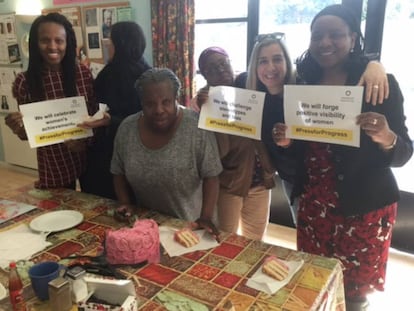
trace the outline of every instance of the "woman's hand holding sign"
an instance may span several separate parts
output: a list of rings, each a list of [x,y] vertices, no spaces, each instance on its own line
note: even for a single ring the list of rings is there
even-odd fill
[[[361,114],[357,118],[357,122],[365,132],[372,140],[380,145],[384,150],[388,150],[392,149],[395,145],[397,139],[397,135],[390,129],[386,117],[380,113],[372,112],[366,112]]]
[[[286,135],[287,125],[286,125],[282,123],[276,123],[273,128],[272,131],[272,137],[275,144],[281,147],[282,147],[286,148],[290,146],[291,142],[292,142],[290,138],[286,138]]]
[[[23,122],[23,115],[19,112],[12,112],[5,117],[5,122],[6,124],[13,132],[15,134],[22,140],[27,140],[27,137]]]

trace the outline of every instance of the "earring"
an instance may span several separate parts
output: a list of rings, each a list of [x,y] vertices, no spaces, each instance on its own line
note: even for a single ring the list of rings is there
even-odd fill
[[[354,53],[354,48],[351,48],[350,51],[350,53]]]

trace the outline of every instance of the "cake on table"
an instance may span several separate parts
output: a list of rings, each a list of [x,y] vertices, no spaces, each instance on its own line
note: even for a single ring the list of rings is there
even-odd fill
[[[262,267],[262,272],[267,275],[279,281],[283,280],[288,276],[289,272],[289,267],[283,262],[281,260],[274,256],[268,256],[270,257],[266,258]]]
[[[177,230],[174,234],[174,240],[183,246],[188,248],[194,246],[200,242],[199,236],[189,228],[183,228],[185,229]]]

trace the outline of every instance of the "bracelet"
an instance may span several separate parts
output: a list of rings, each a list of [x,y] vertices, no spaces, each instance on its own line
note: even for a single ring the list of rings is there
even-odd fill
[[[383,147],[381,148],[385,150],[390,150],[394,148],[395,147],[397,142],[398,137],[395,133],[395,136],[391,144],[387,146]]]

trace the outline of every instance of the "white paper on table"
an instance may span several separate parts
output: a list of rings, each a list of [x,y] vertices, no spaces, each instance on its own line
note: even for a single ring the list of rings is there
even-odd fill
[[[92,129],[83,129],[77,126],[88,113],[84,96],[78,96],[44,101],[22,105],[18,106],[23,115],[23,121],[28,138],[29,143],[31,148],[33,148],[60,143],[69,139],[77,139],[89,137],[93,135]]]
[[[289,267],[289,273],[287,277],[283,280],[279,281],[269,276],[262,272],[262,265],[247,282],[246,285],[257,290],[264,292],[268,294],[273,294],[287,284],[288,284],[291,279],[295,274],[302,266],[304,262],[303,260],[297,261],[287,261],[279,259],[281,261]]]
[[[255,91],[227,86],[209,87],[208,101],[202,105],[199,117],[198,127],[206,130],[246,137],[258,140],[261,139],[262,116],[265,96],[264,92]]]
[[[22,224],[18,226],[6,231],[0,233],[0,267],[3,268],[9,267],[8,266],[11,261],[26,260],[31,258],[35,254],[43,250],[52,243],[46,241],[46,235],[41,233],[34,233],[26,224]]]
[[[169,256],[173,257],[199,250],[204,250],[213,248],[219,245],[219,244],[214,238],[211,234],[204,230],[197,230],[193,232],[198,235],[200,239],[199,243],[191,247],[185,247],[180,244],[174,240],[174,233],[178,230],[175,230],[169,227],[161,226],[159,228],[160,237],[160,241],[162,245],[167,252]]]
[[[361,112],[363,92],[363,87],[359,86],[329,86],[307,85],[284,85],[284,113],[285,123],[288,127],[286,133],[287,138],[338,144],[359,147],[360,143],[360,126],[356,124],[356,118]]]

